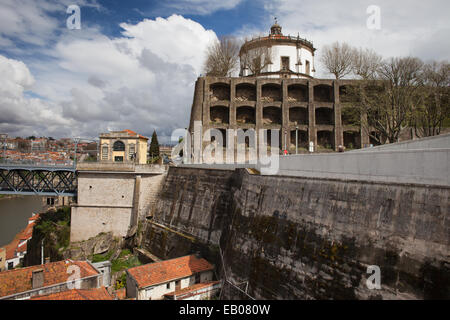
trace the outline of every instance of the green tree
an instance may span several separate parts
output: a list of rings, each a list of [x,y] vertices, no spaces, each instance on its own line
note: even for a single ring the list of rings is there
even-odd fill
[[[155,157],[159,157],[160,154],[159,149],[159,145],[156,132],[155,130],[152,135],[150,147],[150,156],[154,158]]]

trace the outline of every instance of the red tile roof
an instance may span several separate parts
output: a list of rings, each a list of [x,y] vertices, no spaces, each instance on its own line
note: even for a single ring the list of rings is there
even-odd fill
[[[32,297],[30,300],[113,300],[113,298],[108,292],[104,286],[100,288],[88,289],[74,289],[52,294]]]
[[[143,288],[181,278],[188,277],[197,273],[206,271],[213,270],[214,266],[204,259],[196,257],[195,255],[191,255],[149,264],[128,269],[127,271],[136,281],[139,288]]]
[[[199,283],[195,284],[185,288],[181,289],[165,294],[165,296],[178,296],[182,295],[185,297],[191,296],[195,295],[195,291],[196,291],[203,288],[210,287],[211,287],[221,282],[219,281],[207,281],[209,282]]]
[[[118,298],[116,299],[122,300],[126,299],[126,288],[123,288],[121,289],[116,290],[112,293]]]
[[[128,129],[121,131],[127,133],[130,135],[135,136],[140,136],[138,137],[144,139],[148,140],[148,138],[137,133],[131,130]]]
[[[26,251],[27,245],[28,244],[25,244],[21,246],[19,246],[22,241],[25,241],[31,239],[35,223],[33,219],[37,216],[36,215],[31,218],[28,220],[33,221],[26,226],[27,227],[17,234],[11,243],[10,243],[4,247],[6,250],[6,260],[9,260],[15,258],[16,254],[16,252],[22,252]]]
[[[43,269],[44,273],[44,283],[43,287],[54,285],[66,282],[71,274],[67,272],[69,266],[74,265],[78,266],[80,269],[80,277],[85,278],[91,276],[99,275],[100,273],[86,261],[79,261],[66,260],[61,261],[17,269],[0,272],[0,297],[11,295],[27,291],[32,290],[32,271],[39,269]]]

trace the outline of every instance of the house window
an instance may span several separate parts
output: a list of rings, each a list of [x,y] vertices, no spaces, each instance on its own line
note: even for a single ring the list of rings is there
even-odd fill
[[[129,147],[129,157],[132,161],[134,159],[135,153],[135,144],[130,144]]]
[[[146,297],[149,299],[147,300],[151,300],[152,297],[151,297],[153,289],[154,288],[149,288],[145,290]]]
[[[166,286],[167,289],[170,289],[170,283],[167,283]]]
[[[13,263],[14,262],[8,262],[8,270],[13,269],[13,265],[14,267]]]
[[[109,146],[106,145],[102,146],[102,160],[108,160],[108,147]]]
[[[281,57],[281,67],[282,71],[288,71],[290,69],[289,66],[289,57]]]
[[[195,274],[195,283],[200,283],[201,282],[200,279],[200,273],[196,273],[198,274]]]
[[[116,141],[113,145],[113,151],[125,151],[125,145],[124,143],[120,141]]]
[[[117,162],[123,162],[123,156],[115,156],[114,161]]]
[[[307,60],[306,59],[305,72],[307,75],[310,75],[310,62]]]

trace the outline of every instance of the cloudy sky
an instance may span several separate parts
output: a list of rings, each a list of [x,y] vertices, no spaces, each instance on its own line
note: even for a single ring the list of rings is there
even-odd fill
[[[340,1],[304,0],[176,0],[172,1],[132,0],[0,0],[0,133],[7,133],[11,136],[97,137],[98,133],[113,130],[131,129],[148,136],[156,129],[161,142],[167,142],[172,130],[188,126],[195,80],[202,72],[205,48],[221,35],[235,35],[243,38],[267,33],[276,16],[284,34],[299,35],[313,42],[319,55],[322,46],[336,41],[347,42],[354,46],[371,48],[386,57],[412,55],[427,60],[450,60],[449,22],[450,2],[446,0],[417,1],[413,0],[344,0]],[[66,19],[72,14],[66,13],[68,5],[77,4],[81,10],[81,29],[67,29]],[[380,8],[380,29],[369,29],[366,22],[373,12],[366,11],[371,4]],[[330,77],[318,65],[319,77]]]

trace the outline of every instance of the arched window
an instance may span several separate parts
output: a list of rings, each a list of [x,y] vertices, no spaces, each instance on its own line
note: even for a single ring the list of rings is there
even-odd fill
[[[120,141],[116,141],[113,145],[113,151],[125,151],[125,145],[124,143]]]

